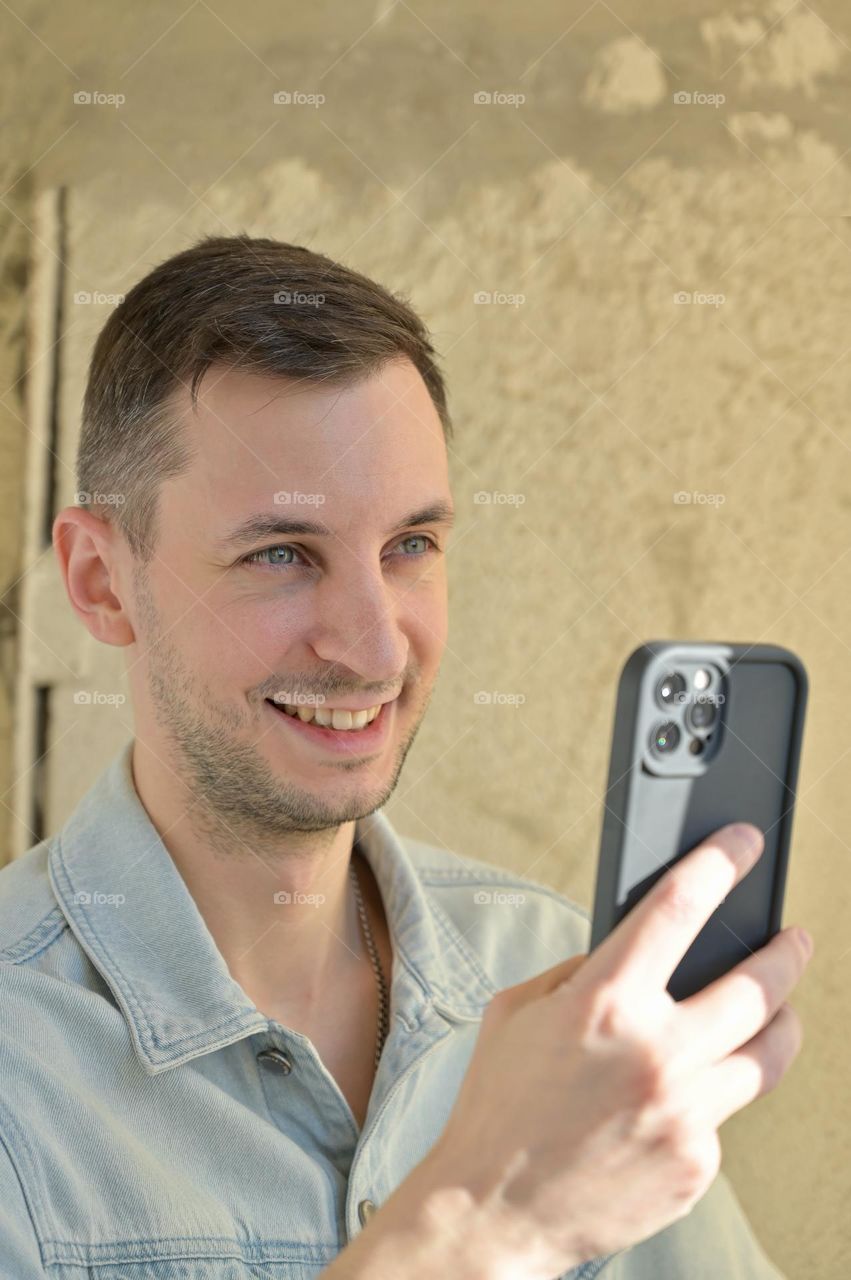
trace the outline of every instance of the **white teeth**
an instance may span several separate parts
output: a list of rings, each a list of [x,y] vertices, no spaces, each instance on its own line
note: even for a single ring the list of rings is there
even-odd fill
[[[297,716],[303,723],[314,722],[321,726],[332,727],[337,730],[348,731],[361,729],[373,721],[381,710],[381,703],[369,709],[354,712],[346,710],[301,705],[296,707],[273,698],[273,702],[288,715]]]

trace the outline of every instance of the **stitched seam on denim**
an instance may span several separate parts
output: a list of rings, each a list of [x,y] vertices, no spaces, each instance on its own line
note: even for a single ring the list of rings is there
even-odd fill
[[[143,1038],[147,1038],[151,1045],[159,1050],[187,1045],[210,1042],[216,1033],[251,1016],[248,1010],[232,1015],[220,1022],[199,1032],[188,1034],[175,1040],[160,1041],[144,1010],[135,999],[117,960],[105,950],[97,937],[89,927],[85,917],[81,915],[78,919],[78,925],[89,943],[118,985],[128,1004],[134,1011],[142,1024]],[[72,891],[70,877],[64,862],[60,839],[57,843],[57,866],[65,882],[65,890]]]
[[[434,887],[446,887],[442,881],[456,882],[459,887],[475,884],[504,883],[523,888],[527,888],[571,907],[589,922],[591,918],[588,909],[551,887],[509,873],[469,871],[431,867],[417,869],[422,881]]]
[[[417,1057],[412,1060],[401,1074],[395,1078],[378,1111],[373,1117],[369,1127],[361,1133],[351,1165],[348,1182],[352,1184],[357,1167],[363,1160],[363,1153],[380,1120],[389,1108],[395,1095],[416,1069],[452,1035],[453,1031],[449,1028],[427,1046]]]
[[[305,1242],[271,1239],[251,1246],[235,1237],[200,1236],[175,1236],[146,1240],[124,1240],[98,1244],[83,1245],[78,1242],[54,1239],[44,1242],[51,1247],[48,1261],[75,1265],[128,1264],[211,1259],[257,1263],[292,1262],[307,1263],[331,1261],[339,1253],[339,1247],[334,1245],[317,1245]],[[193,1246],[193,1253],[177,1248],[184,1241]],[[274,1258],[265,1257],[271,1249],[280,1255]],[[131,1256],[126,1255],[128,1248],[134,1251]]]
[[[22,963],[34,958],[49,948],[52,944],[69,926],[60,906],[55,906],[49,910],[39,923],[18,941],[0,951],[0,959],[6,960],[14,964]]]
[[[445,936],[448,942],[461,951],[470,966],[485,988],[492,996],[497,990],[484,970],[463,935],[436,902],[431,902],[430,908],[435,919]],[[464,1008],[471,1009],[482,1007],[480,1005],[468,1004]],[[447,998],[454,998],[453,993],[446,992]]]
[[[2,1113],[4,1125],[15,1138],[20,1149],[14,1156],[11,1149],[0,1132],[0,1143],[5,1149],[18,1180],[22,1194],[27,1206],[42,1264],[46,1261],[43,1247],[44,1235],[43,1229],[47,1221],[46,1202],[41,1195],[36,1174],[36,1164],[34,1155],[24,1132],[4,1102],[0,1099],[0,1109]],[[22,1169],[26,1164],[29,1177],[29,1184],[22,1173]],[[39,1219],[42,1225],[42,1234],[39,1230]],[[26,1161],[22,1158],[25,1153]]]

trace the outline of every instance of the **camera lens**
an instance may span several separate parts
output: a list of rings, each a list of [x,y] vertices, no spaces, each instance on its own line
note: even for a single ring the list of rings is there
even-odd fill
[[[680,730],[674,722],[666,722],[656,727],[651,737],[651,743],[654,750],[661,755],[674,750],[680,741]]]
[[[658,682],[656,688],[656,695],[659,702],[664,706],[675,704],[681,701],[681,697],[686,688],[686,680],[678,671],[664,675]]]
[[[694,730],[702,731],[712,727],[717,717],[718,709],[714,700],[709,698],[698,698],[689,706],[688,717],[690,725]]]

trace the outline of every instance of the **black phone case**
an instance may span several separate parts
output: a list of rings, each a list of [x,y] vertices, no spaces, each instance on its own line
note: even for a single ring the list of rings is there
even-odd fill
[[[765,944],[780,928],[808,687],[806,670],[797,655],[779,645],[652,641],[635,650],[625,664],[619,681],[589,948],[593,950],[676,860],[722,825],[735,821],[749,821],[764,831],[765,849],[756,864],[714,911],[671,976],[666,990],[677,1001],[695,993]],[[655,701],[658,678],[674,668],[679,660],[706,662],[723,672],[726,691],[714,756],[698,776],[659,776],[648,740],[647,725],[668,718]]]

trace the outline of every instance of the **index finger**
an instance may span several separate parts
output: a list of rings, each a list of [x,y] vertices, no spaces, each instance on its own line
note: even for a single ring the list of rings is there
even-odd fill
[[[603,968],[608,976],[622,978],[630,983],[651,984],[664,991],[673,972],[704,924],[735,885],[753,867],[764,847],[763,835],[758,827],[747,823],[732,823],[720,828],[684,855],[666,871],[594,951],[588,961],[588,973],[595,967]]]

